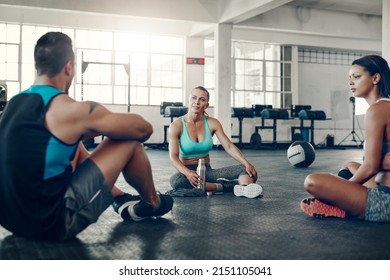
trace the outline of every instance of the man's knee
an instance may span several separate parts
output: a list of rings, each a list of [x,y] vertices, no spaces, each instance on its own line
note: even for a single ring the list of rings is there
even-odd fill
[[[108,174],[112,172],[121,171],[128,164],[131,159],[137,159],[137,154],[145,153],[144,149],[143,144],[137,141],[121,140],[113,140],[106,138],[91,155],[90,157],[98,166],[103,173],[104,174]]]
[[[144,153],[144,147],[142,143],[138,141],[128,140],[123,140],[119,141],[114,141],[118,143],[121,148],[117,151],[121,151],[123,154],[124,155],[128,155],[127,157],[129,158],[136,154],[140,153]]]
[[[128,141],[128,145],[136,152],[142,152],[143,154],[144,150],[144,146],[141,142],[135,141]]]

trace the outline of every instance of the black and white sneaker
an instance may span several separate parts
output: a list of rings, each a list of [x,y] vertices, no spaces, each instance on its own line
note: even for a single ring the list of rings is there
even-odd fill
[[[122,195],[114,197],[114,201],[112,204],[112,206],[115,212],[118,213],[123,219],[123,215],[122,212],[128,212],[127,209],[129,206],[132,207],[138,202],[142,199],[141,198],[139,195],[133,195],[126,193],[125,193]],[[127,210],[125,211],[122,210]]]
[[[218,178],[216,181],[221,184],[223,188],[223,192],[233,192],[234,186],[238,184],[238,179],[232,179],[232,180],[224,178]]]
[[[127,220],[130,219],[134,221],[140,221],[144,219],[153,218],[158,218],[162,216],[171,211],[174,203],[173,198],[169,195],[159,194],[160,202],[159,206],[153,209],[151,205],[141,200],[133,206],[130,206],[129,211],[123,211],[128,213],[121,216],[125,219]]]

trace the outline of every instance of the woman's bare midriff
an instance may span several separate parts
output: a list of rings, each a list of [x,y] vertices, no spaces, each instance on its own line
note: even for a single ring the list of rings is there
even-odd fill
[[[197,165],[199,160],[200,159],[204,159],[206,164],[210,162],[210,158],[208,154],[207,156],[203,157],[189,158],[184,158],[180,157],[180,159],[184,165]]]

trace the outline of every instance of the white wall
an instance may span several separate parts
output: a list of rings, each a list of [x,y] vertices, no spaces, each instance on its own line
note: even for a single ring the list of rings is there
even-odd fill
[[[352,111],[353,105],[350,101],[351,93],[349,92],[348,79],[348,73],[350,66],[346,65],[329,65],[306,63],[300,63],[298,76],[299,78],[299,103],[311,105],[313,110],[320,110],[325,111],[327,118],[331,118],[331,120],[323,121],[315,121],[315,143],[323,142],[327,134],[334,135],[336,144],[343,140],[352,130]],[[356,117],[355,130],[361,137],[363,132],[359,131],[358,122],[363,130],[363,116]],[[344,145],[354,144],[347,140]]]
[[[186,64],[185,67],[184,87],[185,93],[184,102],[185,106],[187,104],[189,95],[192,89],[198,86],[204,86],[204,65],[190,64]],[[186,37],[186,57],[204,58],[204,38],[196,37],[192,38],[190,37]]]

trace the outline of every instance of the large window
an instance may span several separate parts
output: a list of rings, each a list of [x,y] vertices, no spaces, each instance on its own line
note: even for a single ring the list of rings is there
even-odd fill
[[[254,104],[267,104],[277,108],[290,106],[292,101],[291,82],[291,65],[292,51],[292,47],[261,43],[233,41],[232,64],[232,107],[250,107]],[[205,72],[205,85],[209,88],[214,88],[215,78],[214,74],[213,53],[213,40],[205,40],[205,55],[206,59]]]
[[[329,64],[336,65],[349,65],[356,59],[368,54],[369,53],[357,52],[350,52],[344,51],[334,50],[303,48],[298,48],[298,62],[301,63]]]
[[[104,32],[95,32],[83,30],[76,30],[76,37],[77,59],[80,65],[77,80],[76,100],[93,100],[108,104],[128,104],[130,98],[130,104],[147,105],[159,105],[163,101],[183,101],[183,79],[184,39],[180,37],[150,35]],[[82,61],[89,62],[88,69],[81,73]],[[83,38],[80,42],[77,38]],[[97,42],[96,45],[90,42]]]
[[[7,81],[7,91],[8,99],[14,95],[13,93],[19,91],[19,74],[20,76],[19,66],[20,56],[19,58],[20,42],[20,26],[12,24],[0,24],[0,81]]]
[[[107,104],[129,104],[130,97],[130,104],[158,105],[163,101],[183,101],[184,42],[184,38],[180,36],[168,36],[145,34],[137,34],[56,27],[12,24],[0,23],[0,81],[6,81],[8,88],[8,98],[27,88],[34,82],[35,74],[33,53],[35,44],[39,37],[49,31],[58,31],[68,34],[73,41],[76,58],[76,75],[69,92],[70,96],[78,100],[92,100]],[[86,68],[82,68],[84,62],[89,62]]]

